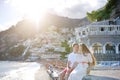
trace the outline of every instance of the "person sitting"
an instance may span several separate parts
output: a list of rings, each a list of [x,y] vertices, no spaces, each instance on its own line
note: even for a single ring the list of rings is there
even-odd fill
[[[73,48],[73,52],[68,55],[67,67],[60,73],[60,80],[67,80],[70,73],[72,72],[73,68],[72,69],[73,65],[74,61],[75,63],[75,56],[78,52],[79,48],[79,44],[77,43],[73,43],[72,48]]]

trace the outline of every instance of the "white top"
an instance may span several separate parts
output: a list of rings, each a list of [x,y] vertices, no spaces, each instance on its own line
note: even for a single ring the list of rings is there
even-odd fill
[[[76,61],[76,53],[72,52],[73,53],[70,53],[68,57],[68,61],[70,61],[71,62],[70,67],[72,67],[74,62]]]
[[[87,74],[88,62],[92,62],[92,57],[91,54],[86,54],[86,55],[83,55],[83,54],[74,54],[72,53],[72,54],[70,54],[70,56],[69,56],[70,59],[69,60],[72,60],[72,62],[74,62],[77,61],[79,63],[71,73],[69,77],[68,80],[83,80],[83,77]],[[71,58],[72,58],[72,59]]]
[[[88,62],[92,63],[92,59],[91,54],[87,54],[85,55],[81,54],[77,54],[73,52],[71,53],[70,53],[68,57],[68,61],[70,61],[71,62],[70,67],[72,67],[74,62],[76,62],[76,61],[81,63],[84,62],[88,63]]]
[[[76,61],[79,62],[88,62],[92,63],[92,59],[91,54],[87,54],[85,55],[81,54],[77,54],[76,57]]]

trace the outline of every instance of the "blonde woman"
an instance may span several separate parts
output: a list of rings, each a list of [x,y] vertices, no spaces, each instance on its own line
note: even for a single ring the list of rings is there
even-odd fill
[[[82,80],[83,77],[90,73],[90,68],[95,65],[96,61],[94,56],[90,51],[85,44],[81,44],[79,48],[80,48],[80,53],[78,54],[76,54],[76,59],[74,63],[74,66],[72,67],[73,69],[73,71],[71,72],[69,77],[68,80]]]

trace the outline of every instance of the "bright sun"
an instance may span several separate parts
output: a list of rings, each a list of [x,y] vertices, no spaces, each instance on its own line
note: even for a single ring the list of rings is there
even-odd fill
[[[79,3],[84,4],[86,4],[93,8],[94,8],[98,5],[98,1],[96,0],[90,0],[92,1],[86,0],[7,0],[18,12],[24,16],[24,15],[32,20],[36,21],[34,22],[39,22],[39,20],[41,20],[43,16],[44,16],[46,12],[51,10],[51,13],[53,10],[53,13],[67,15],[67,12],[69,16],[69,8],[71,11],[72,7],[73,7],[79,4]],[[68,9],[68,11],[64,11],[66,10]]]
[[[11,4],[15,7],[18,12],[19,10],[19,13],[21,13],[25,15],[27,16],[25,17],[31,18],[29,19],[33,20],[37,22],[42,18],[47,10],[50,6],[51,5],[47,4],[47,0],[11,0]]]

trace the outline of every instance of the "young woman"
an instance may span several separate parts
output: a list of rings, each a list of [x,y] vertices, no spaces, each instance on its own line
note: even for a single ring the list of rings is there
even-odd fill
[[[94,55],[91,53],[85,44],[81,44],[79,48],[80,48],[80,53],[78,54],[76,54],[76,56],[74,64],[72,68],[72,71],[69,76],[68,80],[82,80],[83,77],[90,73],[90,68],[95,65],[95,61],[96,63]]]

